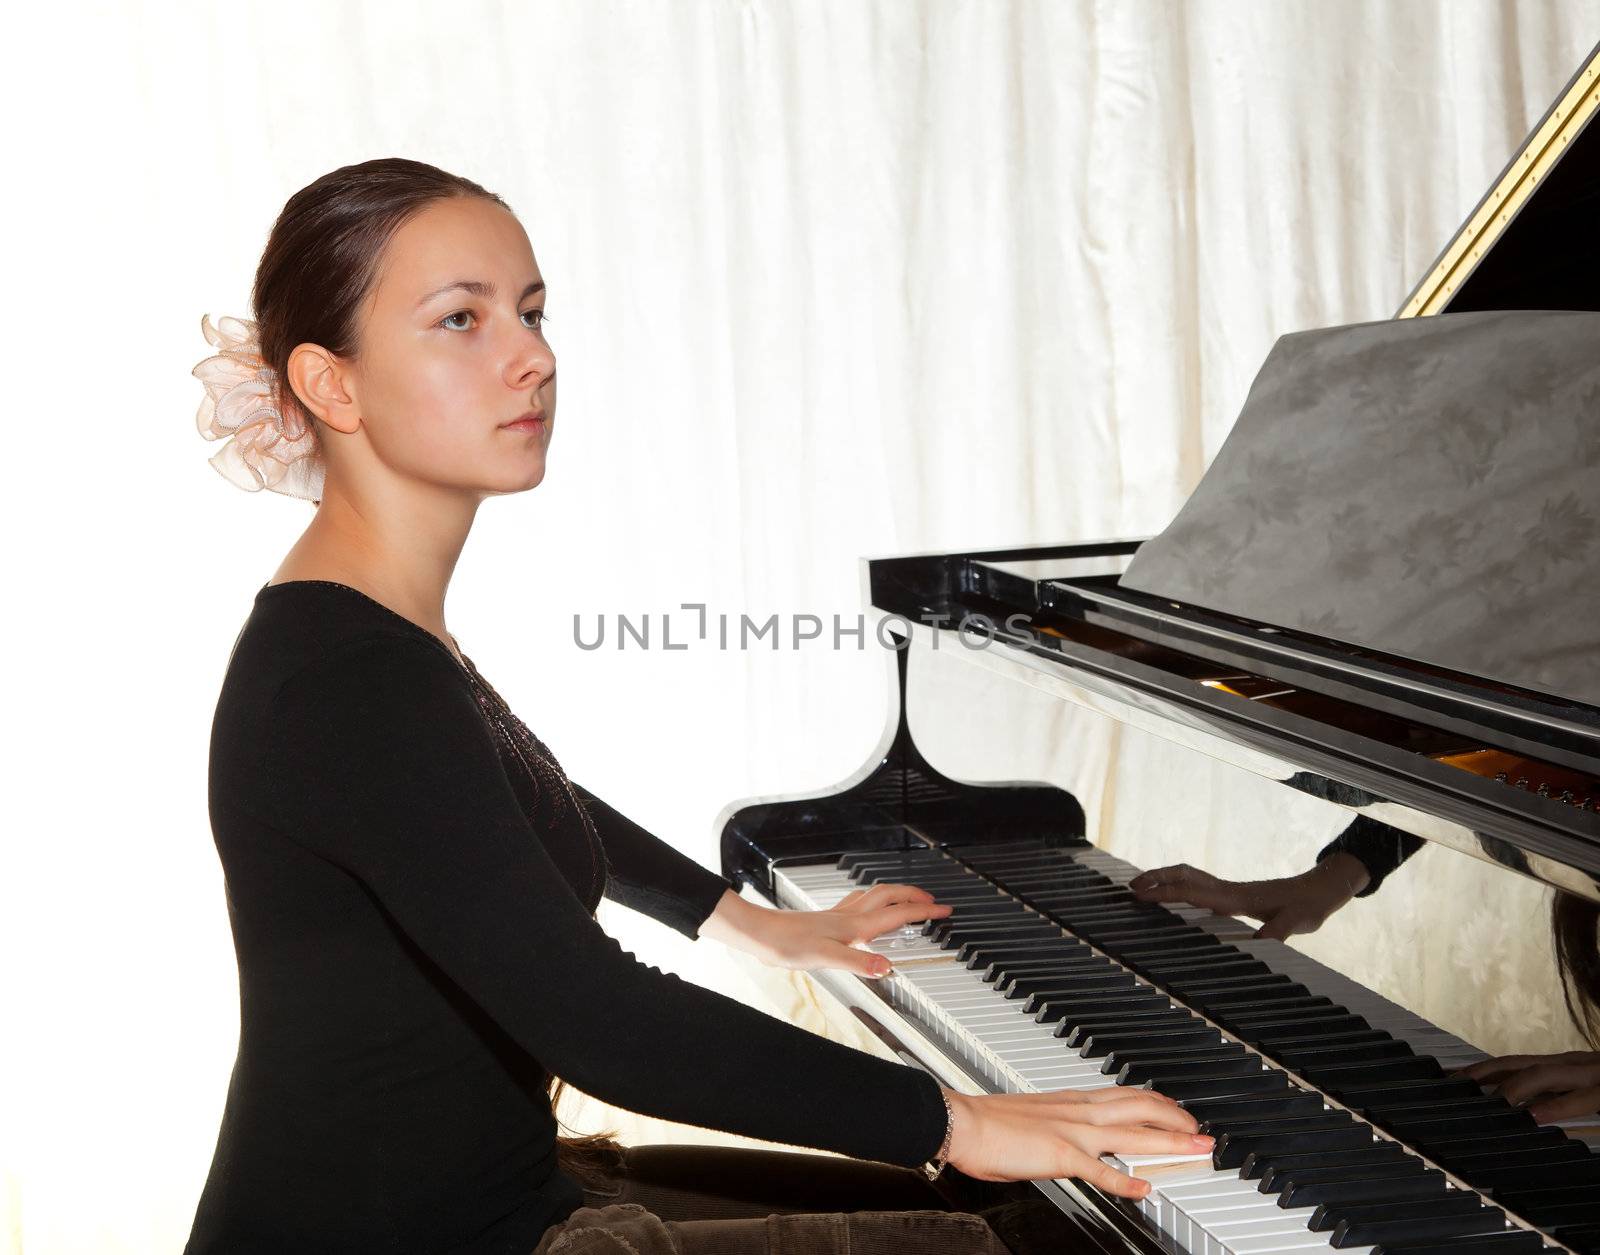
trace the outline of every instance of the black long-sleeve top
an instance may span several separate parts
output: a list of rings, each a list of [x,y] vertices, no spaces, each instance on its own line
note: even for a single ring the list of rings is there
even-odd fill
[[[224,874],[240,979],[240,1040],[214,1156],[186,1252],[525,1252],[583,1202],[580,1184],[559,1169],[547,1085],[552,1073],[608,1103],[651,1116],[909,1166],[934,1155],[947,1119],[937,1083],[929,1074],[828,1040],[640,961],[606,934],[592,915],[603,893],[693,936],[730,884],[567,781],[552,755],[438,637],[351,587],[306,579],[261,588],[233,649],[216,710],[210,746],[209,811]]]
[[[1376,892],[1388,875],[1420,849],[1423,843],[1423,838],[1401,831],[1365,815],[1356,815],[1343,831],[1317,853],[1315,861],[1319,863],[1335,852],[1348,852],[1365,866],[1369,874],[1369,882],[1355,897],[1366,897]]]

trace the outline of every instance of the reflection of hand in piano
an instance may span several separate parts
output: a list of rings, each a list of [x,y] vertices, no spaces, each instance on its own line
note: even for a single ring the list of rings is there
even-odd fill
[[[1460,1070],[1460,1074],[1491,1085],[1500,1095],[1513,1104],[1526,1106],[1535,1121],[1542,1124],[1600,1113],[1600,1052],[1573,1051],[1559,1054],[1504,1056],[1486,1059]]]
[[[825,909],[799,911],[777,910],[753,904],[733,893],[725,894],[716,911],[700,928],[700,934],[751,954],[769,966],[801,970],[838,969],[869,978],[887,975],[891,966],[889,960],[863,947],[867,943],[908,927],[918,935],[924,922],[946,918],[954,907],[936,901],[930,892],[909,884],[881,883],[852,891]]]
[[[1241,915],[1264,921],[1254,935],[1258,939],[1284,940],[1292,935],[1313,932],[1366,886],[1368,873],[1364,865],[1349,853],[1337,852],[1322,860],[1317,866],[1296,876],[1257,881],[1235,881],[1222,878],[1184,863],[1145,871],[1128,883],[1133,896],[1146,903],[1183,903],[1231,916]]]

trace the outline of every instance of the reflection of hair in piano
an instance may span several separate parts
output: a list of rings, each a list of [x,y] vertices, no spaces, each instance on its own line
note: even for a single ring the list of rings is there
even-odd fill
[[[1553,945],[1567,1010],[1575,1026],[1594,1045],[1600,1048],[1600,904],[1565,891],[1555,890],[1551,913]],[[1366,867],[1371,880],[1355,897],[1373,894],[1386,877],[1421,847],[1424,840],[1359,814],[1341,834],[1317,853],[1318,863],[1339,850],[1352,855]]]
[[[1567,1009],[1574,1023],[1591,1043],[1600,1048],[1600,904],[1564,891],[1557,891],[1552,905],[1552,930],[1558,968],[1561,974]]]

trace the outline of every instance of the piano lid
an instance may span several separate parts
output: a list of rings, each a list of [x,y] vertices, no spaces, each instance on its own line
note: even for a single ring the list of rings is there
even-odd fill
[[[1119,582],[1124,588],[1583,703],[1600,727],[1600,409],[1600,314],[1583,311],[1483,311],[1300,332],[1279,338],[1256,379],[1239,418],[1193,494],[1162,533],[1139,548]]]
[[[1594,214],[1600,206],[1600,127],[1590,126],[1600,104],[1600,48],[1595,47],[1397,312],[1397,317],[1494,309],[1600,309],[1600,239],[1594,231]]]

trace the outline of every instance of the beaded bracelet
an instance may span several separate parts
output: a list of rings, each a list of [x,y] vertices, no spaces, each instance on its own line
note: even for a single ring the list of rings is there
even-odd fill
[[[928,1180],[932,1181],[937,1179],[946,1165],[953,1133],[954,1113],[947,1094],[941,1085],[940,1094],[946,1108],[947,1122],[945,1134],[940,1147],[934,1158],[922,1164],[922,1170]]]

